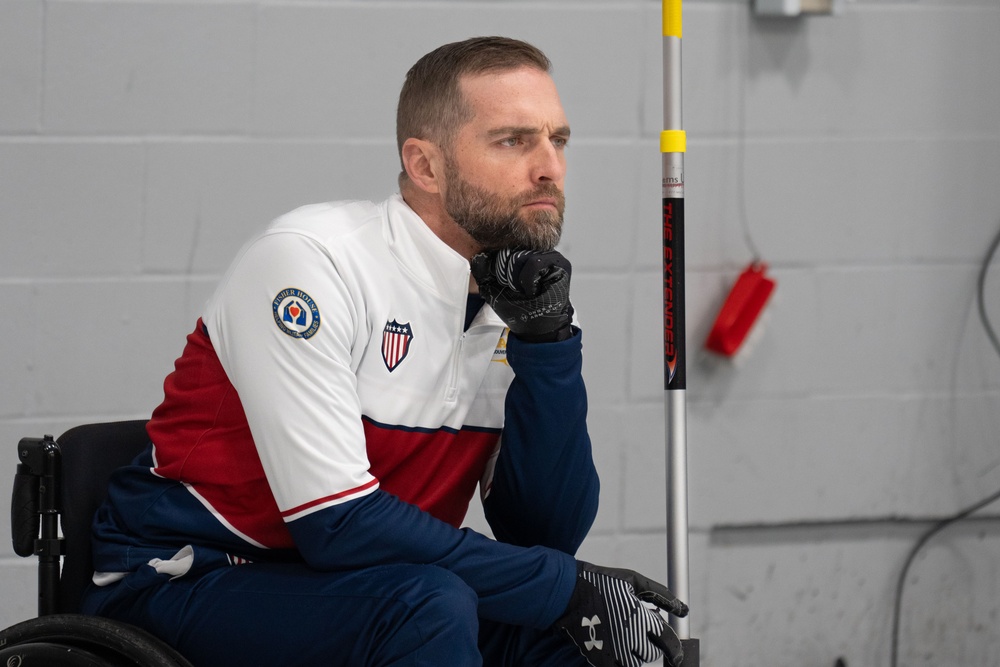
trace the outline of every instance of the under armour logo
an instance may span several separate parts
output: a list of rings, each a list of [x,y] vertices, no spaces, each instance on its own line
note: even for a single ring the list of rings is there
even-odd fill
[[[584,617],[581,622],[581,627],[588,627],[590,636],[590,640],[585,642],[584,645],[587,651],[591,651],[595,648],[600,651],[603,647],[603,641],[596,638],[597,635],[595,626],[601,624],[601,619],[596,615],[589,619]]]

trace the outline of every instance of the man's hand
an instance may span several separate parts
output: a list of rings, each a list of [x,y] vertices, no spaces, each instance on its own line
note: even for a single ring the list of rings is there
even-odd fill
[[[665,654],[669,665],[677,666],[683,661],[681,642],[657,610],[661,609],[680,617],[687,616],[688,607],[677,599],[666,587],[631,570],[607,568],[578,561],[578,580],[565,614],[554,625],[566,632],[588,662],[595,667],[636,667],[658,659]]]
[[[529,342],[546,342],[566,340],[572,336],[571,326],[573,311],[569,298],[571,263],[557,251],[543,252],[505,249],[475,255],[471,261],[472,274],[478,284],[481,295],[517,337]]]

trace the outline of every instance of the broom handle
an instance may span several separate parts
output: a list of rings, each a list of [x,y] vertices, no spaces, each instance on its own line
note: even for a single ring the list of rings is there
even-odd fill
[[[662,160],[663,315],[666,446],[668,586],[681,601],[690,603],[688,563],[688,518],[687,495],[685,310],[684,293],[684,154],[686,147],[686,137],[682,127],[681,98],[681,53],[682,19],[681,0],[663,0],[663,102],[664,128],[660,137]],[[688,618],[670,616],[670,625],[681,640],[690,638]]]

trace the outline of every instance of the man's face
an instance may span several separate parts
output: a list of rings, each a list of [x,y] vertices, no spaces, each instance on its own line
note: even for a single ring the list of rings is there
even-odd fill
[[[515,247],[550,250],[560,239],[564,208],[565,146],[569,136],[569,129],[554,83],[548,74],[534,69],[524,69],[463,78],[462,89],[466,102],[474,110],[473,118],[458,131],[450,150],[446,151],[444,204],[449,215],[484,249]]]

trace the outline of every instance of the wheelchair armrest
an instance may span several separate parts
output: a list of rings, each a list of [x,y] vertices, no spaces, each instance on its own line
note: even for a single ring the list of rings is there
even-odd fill
[[[61,508],[60,490],[61,480],[61,448],[50,434],[41,438],[22,438],[18,445],[19,463],[15,477],[11,509],[12,539],[15,553],[22,556],[37,555],[45,562],[57,561],[62,552],[62,541],[59,535],[59,516]]]
[[[11,520],[12,542],[14,551],[18,556],[25,557],[33,555],[35,551],[35,541],[39,536],[40,523],[39,502],[39,489],[40,477],[30,473],[28,466],[19,463],[14,479],[11,503]]]

